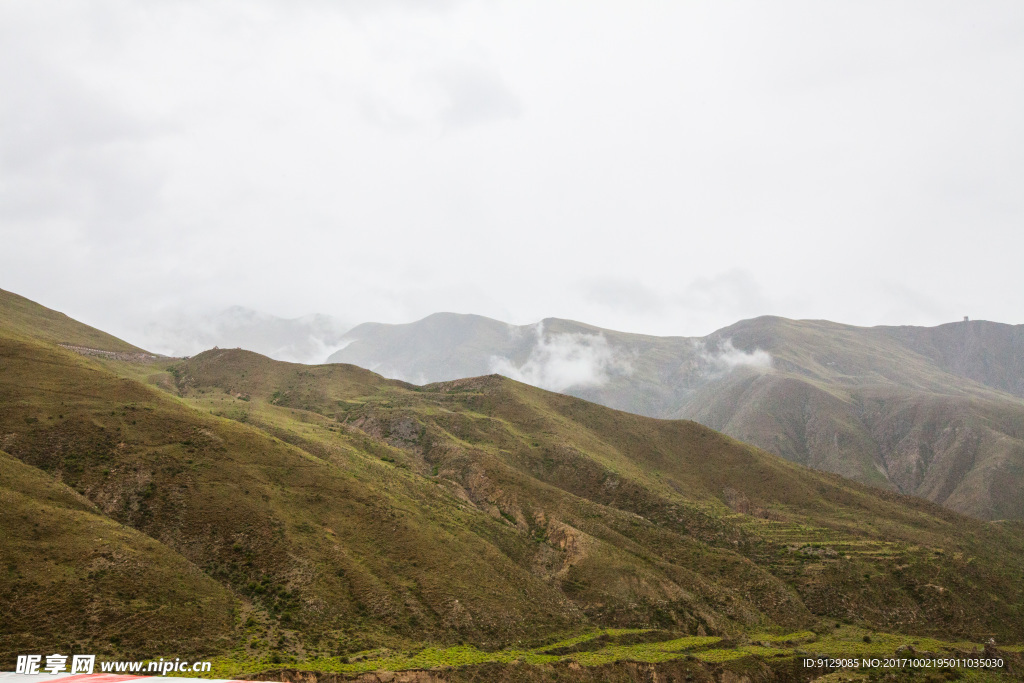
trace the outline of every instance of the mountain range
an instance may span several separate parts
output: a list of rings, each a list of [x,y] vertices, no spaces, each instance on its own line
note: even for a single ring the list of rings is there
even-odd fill
[[[767,680],[794,680],[798,653],[886,652],[901,644],[966,651],[993,636],[999,643],[1024,641],[1024,524],[978,520],[928,502],[804,467],[696,423],[639,416],[493,374],[421,386],[387,378],[350,364],[298,365],[235,349],[215,349],[182,360],[159,357],[0,289],[0,665],[12,665],[16,653],[68,650],[120,659],[166,654],[214,658],[224,679],[283,666],[348,674],[398,667],[489,666],[464,679],[514,680],[638,680],[624,661],[679,667],[678,677],[723,680],[725,664]],[[732,345],[709,346],[695,362],[717,367],[733,354],[758,357],[736,333]],[[606,372],[628,376],[628,365],[615,358]],[[587,666],[611,667],[583,679]]]
[[[418,384],[495,373],[637,414],[667,419],[688,418],[798,463],[924,498],[983,519],[1024,519],[1024,327],[981,321],[964,321],[933,327],[858,327],[828,322],[765,317],[742,321],[705,337],[659,337],[618,332],[562,319],[548,319],[534,325],[515,326],[480,316],[441,313],[407,325],[362,324],[341,337],[342,348],[327,361],[351,363]]]

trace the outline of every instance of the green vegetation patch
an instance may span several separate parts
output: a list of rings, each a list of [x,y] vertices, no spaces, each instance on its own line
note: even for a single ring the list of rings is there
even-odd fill
[[[624,660],[651,663],[656,663],[684,657],[688,652],[720,642],[722,638],[703,636],[690,636],[659,642],[609,646],[595,651],[578,653],[568,656],[584,666],[595,666]]]
[[[800,647],[812,654],[833,657],[883,657],[893,655],[899,647],[909,646],[919,653],[928,652],[944,655],[954,650],[961,651],[983,650],[982,644],[968,641],[951,641],[925,637],[887,633],[880,633],[853,626],[844,626],[830,633],[822,635],[818,640]],[[1012,646],[1003,649],[1010,651]]]
[[[705,650],[693,654],[693,656],[699,660],[708,663],[719,663],[739,659],[745,657],[751,656],[751,654],[742,650],[717,648]]]
[[[488,651],[469,645],[446,647],[430,646],[404,653],[385,648],[364,651],[341,657],[321,657],[282,661],[279,657],[245,658],[222,658],[215,661],[210,677],[231,678],[287,666],[298,670],[355,674],[377,671],[433,670],[486,664],[543,666],[564,662],[574,662],[587,667],[601,666],[627,661],[655,664],[678,659],[690,659],[709,664],[718,664],[748,658],[762,661],[811,655],[838,657],[881,657],[891,655],[897,646],[909,644],[919,653],[932,652],[942,657],[950,648],[967,649],[978,647],[975,643],[942,641],[929,638],[870,632],[868,643],[863,638],[869,631],[853,626],[841,626],[835,633],[824,635],[811,646],[801,646],[800,654],[793,648],[772,647],[744,641],[736,644],[713,636],[687,636],[633,644],[613,643],[597,649],[554,655],[547,652],[590,642],[664,633],[653,629],[597,629],[530,650],[512,649]],[[809,630],[775,635],[755,631],[751,635],[762,642],[782,639],[789,642],[819,637]],[[959,681],[1009,681],[1002,672],[958,671]],[[849,675],[860,676],[861,672],[845,671],[838,680],[850,680]],[[1000,648],[1007,652],[1021,652],[1020,645]]]

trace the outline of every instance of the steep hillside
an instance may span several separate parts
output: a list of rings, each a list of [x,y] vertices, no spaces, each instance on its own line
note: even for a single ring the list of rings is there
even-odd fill
[[[478,641],[554,631],[580,623],[580,617],[548,586],[524,572],[491,541],[497,536],[513,556],[531,541],[507,532],[502,524],[461,503],[431,481],[398,473],[385,444],[336,445],[329,457],[318,457],[252,426],[199,411],[159,391],[100,369],[95,363],[32,344],[4,341],[1,345],[0,423],[4,449],[18,458],[82,492],[113,520],[132,526],[183,555],[236,594],[251,609],[258,639],[298,645],[293,630],[330,649],[352,628],[366,634],[401,636],[455,634],[468,626]]]
[[[1024,528],[1018,523],[984,523],[933,505],[801,467],[688,421],[643,418],[492,375],[421,387],[390,380],[351,365],[293,366],[240,350],[214,350],[180,361],[82,356],[32,336],[24,327],[12,336],[0,327],[0,436],[2,483],[11,521],[0,537],[0,555],[7,559],[4,613],[27,610],[27,618],[0,621],[0,652],[6,661],[31,643],[87,643],[115,656],[151,656],[156,643],[265,669],[276,661],[318,662],[315,667],[360,667],[349,654],[380,668],[395,651],[422,653],[405,661],[439,661],[430,646],[450,646],[442,657],[492,657],[484,651],[521,652],[528,661],[557,662],[597,632],[604,662],[626,657],[682,658],[687,649],[722,644],[707,660],[768,656],[772,649],[748,645],[751,638],[807,639],[807,628],[853,628],[948,638],[1024,640]],[[137,623],[116,613],[126,604],[153,612]],[[91,592],[87,619],[72,603],[83,585]],[[49,591],[45,576],[60,576],[69,591]],[[16,602],[22,589],[48,602]],[[92,535],[103,540],[99,556],[89,555]],[[556,653],[528,654],[539,646]]]
[[[231,593],[167,546],[103,515],[92,502],[40,471],[0,451],[0,633],[0,662],[6,663],[13,655],[36,652],[68,651],[73,647],[101,655],[123,652],[174,652],[184,656],[199,654],[229,645],[236,603]]]
[[[1024,481],[1024,448],[1020,425],[1024,424],[1024,328],[978,321],[957,323],[931,328],[895,327],[861,328],[827,322],[764,317],[740,322],[704,338],[654,337],[603,330],[575,322],[551,319],[535,326],[512,327],[496,321],[445,314],[405,326],[360,326],[349,333],[350,345],[332,356],[331,361],[352,362],[399,376],[433,381],[477,374],[484,369],[644,416],[692,419],[793,461],[875,485],[924,497],[962,512],[987,519],[1024,519],[1024,500],[1017,492]]]
[[[715,333],[716,339],[728,339],[741,348],[761,348],[773,356],[771,372],[734,371],[701,387],[682,401],[674,416],[691,418],[797,462],[927,498],[967,514],[988,519],[1024,519],[1024,498],[1019,493],[1024,482],[1024,401],[983,382],[975,357],[997,358],[1004,384],[1015,382],[1012,370],[1019,362],[1012,342],[1019,332],[1015,327],[982,322],[958,323],[940,328],[859,328],[820,321],[793,321],[777,318],[761,318],[741,323]],[[944,348],[948,360],[955,356],[952,340],[974,338],[975,330],[988,330],[978,335],[991,341],[989,352],[974,351],[959,365],[908,349],[904,340],[941,339],[948,343],[930,346],[933,354]]]
[[[6,336],[20,336],[62,344],[72,345],[107,351],[137,353],[142,350],[106,333],[74,320],[63,314],[40,305],[16,294],[0,289],[0,327]]]
[[[935,549],[955,536],[982,538],[1007,528],[969,521],[917,500],[891,497],[786,463],[689,422],[671,422],[637,417],[493,376],[419,388],[392,383],[354,382],[347,366],[285,366],[243,351],[214,351],[196,357],[178,366],[178,385],[191,400],[247,420],[315,452],[332,444],[332,432],[368,435],[389,444],[398,467],[437,483],[510,529],[540,543],[528,564],[560,589],[591,620],[625,626],[665,619],[665,626],[720,632],[764,618],[793,625],[835,598],[845,605],[834,616],[882,618],[891,627],[967,619],[967,605],[931,605],[922,583],[915,589],[913,576],[933,575],[935,558],[965,552],[967,547]],[[1017,547],[1012,536],[971,547],[971,556],[992,546]],[[804,562],[798,549],[824,541],[824,550],[807,555],[821,561]],[[956,563],[943,580],[960,582],[969,566]],[[1016,592],[1016,564],[1000,591]],[[288,426],[298,418],[306,425],[303,434]],[[988,584],[1004,581],[990,576],[970,579]],[[969,595],[967,584],[949,594]]]

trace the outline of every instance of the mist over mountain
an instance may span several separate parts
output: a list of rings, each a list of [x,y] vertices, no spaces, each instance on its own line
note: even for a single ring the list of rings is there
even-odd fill
[[[351,326],[339,319],[328,315],[314,314],[288,319],[240,306],[232,306],[216,312],[173,311],[143,327],[138,340],[141,345],[163,354],[177,357],[188,356],[213,347],[248,349],[278,360],[303,363],[318,363],[342,345],[341,337]]]
[[[422,384],[494,372],[537,386],[649,417],[691,419],[799,463],[875,485],[915,494],[980,518],[1024,518],[1024,499],[1018,494],[1024,477],[1024,327],[981,321],[959,322],[933,327],[858,327],[822,321],[796,321],[771,316],[745,320],[701,338],[647,336],[607,330],[569,320],[547,319],[535,325],[514,326],[479,316],[441,313],[407,325],[363,324],[341,337],[346,346],[327,360],[352,363],[388,376]]]

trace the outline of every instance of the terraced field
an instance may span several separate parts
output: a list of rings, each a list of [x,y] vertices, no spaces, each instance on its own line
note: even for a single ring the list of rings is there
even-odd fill
[[[761,559],[771,565],[775,573],[789,574],[820,570],[829,565],[837,565],[845,561],[857,560],[872,563],[889,561],[898,562],[907,552],[918,550],[917,546],[874,538],[867,538],[832,528],[740,516],[734,516],[736,523],[752,536],[763,540],[772,554],[761,555]]]
[[[286,662],[289,671],[330,672],[353,676],[366,672],[420,670],[451,674],[461,669],[468,675],[475,668],[488,664],[512,665],[536,668],[537,673],[561,670],[566,666],[595,668],[623,662],[658,664],[680,660],[709,665],[750,662],[768,662],[768,668],[777,672],[801,670],[803,658],[834,658],[885,659],[902,650],[904,657],[962,657],[969,653],[984,656],[985,644],[968,641],[954,641],[880,633],[863,628],[822,623],[813,631],[781,632],[753,631],[737,640],[711,636],[684,636],[654,629],[597,629],[532,649],[510,649],[490,652],[466,645],[445,648],[427,647],[414,652],[400,653],[382,649],[364,651],[347,656]],[[281,671],[281,664],[265,660],[221,658],[214,663],[214,674],[219,677],[260,676]],[[923,667],[869,668],[859,667],[842,669],[842,680],[854,680],[887,672],[899,676],[898,680],[929,680],[935,672]],[[950,675],[939,680],[1005,681],[1019,680],[1011,671],[970,668],[950,668],[939,673]],[[992,652],[1012,665],[1020,662],[1020,647],[1005,647]]]

